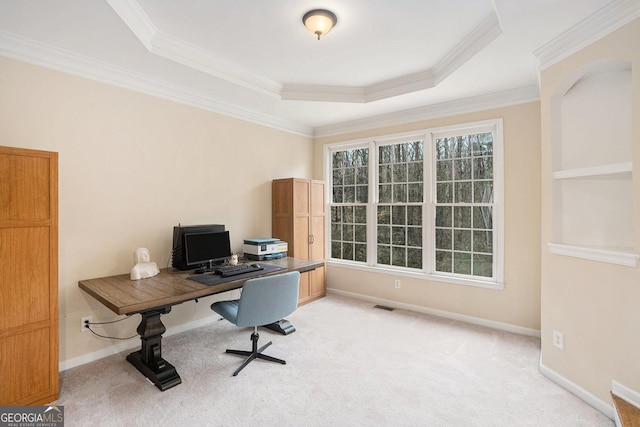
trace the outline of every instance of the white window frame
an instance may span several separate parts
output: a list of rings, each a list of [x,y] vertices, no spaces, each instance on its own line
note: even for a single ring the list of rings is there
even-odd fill
[[[324,182],[328,184],[325,187],[325,200],[329,201],[325,217],[325,249],[326,259],[331,259],[331,234],[332,230],[331,225],[332,214],[331,209],[332,206],[340,206],[349,205],[352,203],[333,203],[332,186],[332,154],[335,152],[353,149],[365,148],[369,148],[369,160],[368,164],[369,170],[369,182],[371,179],[371,169],[376,161],[372,156],[369,140],[358,140],[341,143],[332,144],[325,146],[324,159]],[[367,262],[344,260],[339,260],[339,262],[349,265],[356,265],[361,267],[371,265],[369,242],[371,241],[372,235],[371,227],[367,227]],[[371,200],[373,200],[374,195],[370,181],[368,184],[368,202],[366,203],[367,221],[375,215],[372,211]],[[336,258],[332,260],[338,261]]]
[[[379,182],[379,146],[399,144],[417,140],[422,140],[424,145],[423,150],[423,175],[424,195],[422,205],[422,240],[423,244],[422,251],[422,269],[418,270],[413,268],[402,267],[384,264],[378,264],[377,259],[377,220],[375,226],[369,227],[369,232],[372,236],[373,247],[367,250],[369,258],[369,264],[377,268],[386,269],[391,269],[410,273],[418,271],[426,273],[426,257],[424,244],[429,241],[427,238],[428,224],[428,203],[431,191],[429,184],[430,156],[428,152],[429,148],[429,142],[428,135],[422,131],[418,133],[410,133],[385,137],[375,138],[371,141],[374,152],[373,159],[376,163],[371,167],[371,154],[370,157],[370,170],[373,170],[373,184],[370,189],[373,191],[373,197],[370,202],[373,216],[370,218],[377,218],[377,209],[380,204],[379,193],[377,189]],[[394,202],[381,204],[394,206]],[[407,206],[411,203],[400,203],[401,206]]]
[[[332,205],[332,172],[331,167],[332,154],[337,151],[369,147],[369,178],[367,212],[367,263],[331,258],[331,215],[326,215],[327,231],[325,252],[327,256],[327,264],[339,266],[343,268],[357,269],[413,278],[500,290],[504,288],[504,159],[503,125],[502,118],[482,121],[382,136],[324,145],[324,174],[326,197],[330,209]],[[493,182],[494,200],[492,213],[493,219],[493,278],[484,279],[474,276],[451,273],[435,272],[435,169],[434,146],[436,138],[449,136],[484,132],[492,132],[494,136],[493,147]],[[423,270],[377,264],[377,228],[376,213],[379,202],[377,198],[378,174],[378,146],[420,139],[424,140],[424,188],[423,211]],[[373,219],[373,225],[368,224]]]

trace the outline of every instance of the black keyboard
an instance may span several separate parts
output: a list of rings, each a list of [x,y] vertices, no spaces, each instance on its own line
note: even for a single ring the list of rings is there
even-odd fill
[[[225,277],[233,276],[241,274],[253,272],[265,269],[257,264],[239,264],[234,266],[224,266],[220,267],[215,270],[215,274]]]

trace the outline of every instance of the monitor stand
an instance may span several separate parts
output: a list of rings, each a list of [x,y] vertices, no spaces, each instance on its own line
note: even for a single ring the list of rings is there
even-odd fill
[[[214,272],[219,266],[220,265],[214,263],[212,259],[208,261],[209,265],[207,266],[203,266],[194,270],[195,275],[196,274],[201,274],[209,272]]]
[[[295,327],[286,319],[282,319],[273,323],[263,326],[269,329],[280,333],[284,335],[290,334],[296,331]]]

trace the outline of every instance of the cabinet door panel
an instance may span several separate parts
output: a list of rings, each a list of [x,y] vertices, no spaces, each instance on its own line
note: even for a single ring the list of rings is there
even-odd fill
[[[0,229],[0,282],[1,286],[0,299],[0,308],[2,312],[0,316],[0,333],[4,330],[29,324],[48,319],[50,310],[49,241],[49,229],[45,227],[34,227],[32,228],[14,228]]]
[[[52,385],[49,369],[51,363],[49,328],[44,328],[20,334],[14,335],[0,339],[0,383],[0,405],[20,405],[27,404],[42,395],[48,394]]]
[[[290,217],[292,213],[293,187],[286,182],[276,180],[272,184],[272,212],[274,217],[281,216]]]
[[[325,256],[324,249],[325,251],[324,236],[324,217],[314,216],[312,219],[313,242],[310,246],[310,250],[309,259],[316,260],[324,260]]]
[[[325,221],[324,188],[324,183],[321,181],[312,181],[311,208],[311,233],[313,236],[313,242],[310,249],[310,259],[315,260],[325,260],[325,241],[324,237],[325,233]]]
[[[317,269],[310,272],[311,276],[310,283],[310,297],[316,297],[323,296],[326,294],[325,277],[325,266]]]
[[[274,217],[272,224],[272,236],[270,237],[276,238],[288,243],[288,256],[295,256],[294,254],[296,246],[294,240],[294,233],[292,221],[290,216],[288,217]]]
[[[325,206],[324,197],[324,182],[320,181],[313,181],[312,185],[312,189],[310,202],[311,204],[311,211],[313,215],[324,215]]]
[[[309,215],[310,211],[310,203],[311,189],[309,181],[296,179],[294,182],[294,199],[293,201],[295,214],[300,215]]]
[[[46,158],[31,157],[17,154],[0,154],[0,175],[3,181],[0,187],[0,221],[11,220],[20,220],[24,221],[45,220],[51,218],[50,203],[50,160]]]
[[[299,301],[302,302],[306,301],[309,298],[310,294],[310,273],[303,273],[300,275],[299,292]]]
[[[294,233],[293,240],[294,250],[291,256],[303,259],[309,259],[309,228],[310,228],[308,216],[296,216],[294,219]]]

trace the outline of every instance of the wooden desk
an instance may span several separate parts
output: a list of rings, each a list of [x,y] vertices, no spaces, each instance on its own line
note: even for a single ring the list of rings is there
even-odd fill
[[[128,274],[79,281],[79,287],[118,315],[141,314],[142,318],[137,330],[141,338],[141,350],[128,355],[126,359],[163,391],[181,383],[181,379],[174,366],[162,359],[161,348],[162,334],[167,330],[161,321],[161,315],[169,313],[172,306],[191,300],[240,288],[251,278],[293,271],[307,272],[323,266],[325,261],[312,261],[287,257],[278,260],[260,261],[259,263],[283,267],[284,270],[252,277],[237,279],[210,287],[187,278],[194,272],[170,272],[166,269],[162,269],[159,275],[149,278],[131,281]]]

